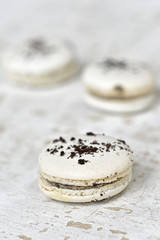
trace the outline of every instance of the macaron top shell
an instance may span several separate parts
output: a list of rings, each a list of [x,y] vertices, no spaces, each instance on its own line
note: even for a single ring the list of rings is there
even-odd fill
[[[64,179],[83,180],[101,179],[114,176],[116,174],[122,173],[128,169],[132,166],[132,152],[127,144],[122,140],[118,140],[108,136],[100,135],[95,135],[91,133],[86,134],[88,135],[82,135],[74,137],[68,137],[56,139],[45,147],[40,154],[39,159],[39,164],[40,172],[46,175]]]
[[[70,45],[63,41],[59,39],[54,39],[45,37],[41,37],[39,38],[35,38],[26,40],[22,45],[18,46],[7,51],[5,55],[4,56],[4,67],[9,71],[14,73],[31,74],[42,74],[59,69],[72,61],[74,57],[73,50]]]
[[[146,64],[142,63],[135,63],[122,61],[118,61],[113,59],[108,59],[105,61],[94,63],[88,66],[84,72],[83,77],[84,83],[87,89],[97,95],[102,97],[117,98],[130,98],[147,94],[147,93],[152,92],[155,88],[156,83],[152,72]]]

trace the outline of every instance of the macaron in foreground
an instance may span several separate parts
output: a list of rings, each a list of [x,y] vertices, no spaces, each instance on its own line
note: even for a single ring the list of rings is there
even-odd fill
[[[108,59],[103,61],[91,64],[87,67],[83,74],[83,80],[86,90],[85,99],[88,104],[92,106],[106,111],[117,112],[134,112],[139,111],[145,109],[149,107],[154,103],[156,96],[156,83],[154,75],[151,70],[146,64],[142,63],[137,63],[124,61],[113,59]]]
[[[4,68],[10,79],[17,83],[25,85],[33,86],[37,86],[53,84],[58,82],[69,78],[75,74],[78,70],[78,63],[76,55],[74,50],[72,46],[61,39],[53,39],[46,36],[42,36],[40,37],[36,37],[28,39],[18,46],[14,47],[6,52],[3,59],[3,64]]]
[[[85,134],[87,135],[61,137],[54,140],[41,151],[39,158],[39,169],[40,173],[39,182],[39,186],[44,194],[56,200],[70,202],[87,202],[98,201],[109,198],[117,194],[126,188],[131,179],[132,173],[132,152],[129,146],[123,140],[119,140],[108,136],[89,133]]]

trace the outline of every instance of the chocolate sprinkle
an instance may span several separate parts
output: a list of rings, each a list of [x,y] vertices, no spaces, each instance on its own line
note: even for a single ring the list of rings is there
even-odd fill
[[[124,90],[124,88],[122,86],[118,85],[113,88],[118,92],[123,92]]]
[[[65,154],[64,150],[63,152],[62,150],[60,153],[60,156],[64,156]]]
[[[81,139],[78,140],[80,144],[84,141]]]
[[[118,139],[117,141],[126,145],[126,142],[124,140]]]
[[[29,57],[36,55],[46,55],[50,54],[53,50],[56,50],[52,47],[54,46],[48,45],[48,44],[44,39],[40,39],[36,38],[38,39],[33,39],[28,42],[28,49],[26,53],[26,56]]]
[[[86,135],[89,136],[95,136],[97,135],[91,132],[87,132]]]
[[[103,142],[102,141],[102,145],[106,147],[106,152],[110,152],[110,150],[111,150],[115,151],[116,149],[116,145],[114,144],[107,143],[107,144]]]
[[[98,148],[96,147],[84,145],[74,145],[72,146],[73,148],[75,153],[78,153],[80,157],[84,154],[92,154],[98,151]]]
[[[64,147],[62,145],[58,147],[58,149],[62,149]]]
[[[60,141],[63,143],[66,143],[66,140],[62,137],[60,137],[59,140]]]
[[[95,139],[91,144],[99,145],[99,144]]]
[[[70,140],[73,141],[76,139],[73,137],[72,136]]]
[[[47,148],[46,152],[49,152],[50,154],[54,154],[58,152],[60,156],[65,156],[63,155],[67,154],[67,159],[71,158],[72,159],[76,157],[81,158],[81,157],[85,157],[85,155],[88,155],[95,156],[95,153],[99,152],[100,154],[100,156],[104,156],[104,151],[109,152],[118,150],[119,151],[126,151],[128,155],[132,152],[129,147],[124,140],[119,139],[115,141],[113,143],[101,142],[97,141],[99,140],[93,140],[95,139],[94,137],[92,141],[89,141],[85,139],[80,139],[82,138],[77,139],[73,137],[71,137],[69,141],[70,145],[65,147],[66,140],[62,137],[58,137],[60,138],[58,139],[53,140],[53,143],[57,143],[54,148]],[[87,132],[89,133],[85,133],[89,136],[97,136],[93,133],[91,132]],[[88,161],[80,158],[78,163],[83,165],[86,162],[82,163],[83,161],[80,160]],[[76,144],[75,145],[75,141],[72,145],[71,141],[73,141],[76,140]],[[116,152],[117,155],[120,155],[118,154],[120,153]],[[62,149],[63,147],[63,151],[61,151]]]
[[[56,149],[53,149],[50,153],[50,154],[54,154],[59,151],[55,148]]]
[[[107,67],[108,68],[116,68],[123,69],[127,68],[127,64],[123,61],[121,61],[109,58],[108,60],[107,58],[107,60],[103,62],[103,65]]]
[[[62,142],[62,143],[66,143],[66,140],[62,137],[61,137],[58,139],[53,140],[53,143]]]
[[[88,160],[80,159],[78,160],[78,164],[83,165],[88,162]]]
[[[76,154],[75,152],[71,152],[70,156],[67,158],[71,157],[69,158],[73,158],[77,155]]]

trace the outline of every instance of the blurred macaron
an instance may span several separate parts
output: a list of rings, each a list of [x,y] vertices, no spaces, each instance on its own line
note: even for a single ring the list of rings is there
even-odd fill
[[[108,58],[108,59],[99,62],[93,63],[86,67],[83,74],[83,81],[86,89],[85,100],[88,104],[92,106],[106,111],[117,112],[134,112],[138,111],[143,110],[150,107],[154,102],[156,98],[156,82],[155,77],[150,67],[146,63],[126,61]]]
[[[70,78],[78,72],[79,66],[75,50],[72,44],[62,39],[54,38],[46,36],[38,36],[40,37],[35,37],[25,40],[19,45],[12,48],[5,52],[3,60],[3,65],[5,70],[8,75],[10,80],[15,83],[32,86],[40,86],[54,84],[63,80]]]

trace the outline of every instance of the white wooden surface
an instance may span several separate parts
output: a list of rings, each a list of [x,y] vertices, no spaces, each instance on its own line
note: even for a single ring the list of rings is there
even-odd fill
[[[97,240],[101,239],[126,240],[133,240],[160,239],[160,185],[159,181],[160,169],[160,99],[158,95],[157,104],[149,111],[134,115],[112,115],[89,108],[83,101],[83,90],[79,76],[74,80],[58,85],[54,88],[49,90],[29,91],[6,86],[4,77],[1,68],[0,97],[0,223],[0,240],[6,239],[11,240],[63,240],[88,239]],[[82,63],[107,55],[147,60],[155,70],[158,81],[160,76],[159,66],[160,62],[160,1],[153,0],[133,1],[123,0],[119,1],[113,0],[83,0],[79,1],[69,0],[26,0],[5,1],[0,0],[0,53],[11,44],[30,34],[44,32],[67,37],[75,43]],[[44,196],[39,190],[37,185],[38,177],[37,161],[39,152],[47,141],[59,135],[83,133],[90,131],[103,132],[126,140],[131,146],[134,151],[134,158],[133,179],[130,185],[124,192],[109,200],[90,204],[70,204],[53,201]]]

